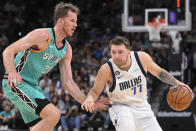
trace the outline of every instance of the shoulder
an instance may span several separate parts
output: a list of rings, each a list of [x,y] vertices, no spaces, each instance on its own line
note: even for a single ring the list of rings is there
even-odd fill
[[[39,28],[41,29],[36,29],[32,31],[27,34],[27,37],[36,38],[38,40],[46,40],[50,37],[50,33],[48,29],[46,28]]]
[[[100,68],[98,73],[104,76],[105,77],[109,77],[111,75],[111,71],[109,66],[106,62],[105,64],[103,64]]]
[[[98,81],[102,81],[107,82],[111,77],[112,76],[111,73],[110,69],[107,63],[106,63],[102,65],[99,70],[98,73],[97,77]]]
[[[138,55],[140,60],[143,67],[146,68],[151,64],[152,64],[152,59],[150,55],[148,53],[144,52],[138,51]]]
[[[68,40],[67,41],[67,48],[71,50],[72,50],[72,46],[70,44]]]
[[[151,59],[151,57],[148,53],[140,51],[138,51],[138,55],[141,61],[145,61]]]
[[[149,57],[149,54],[145,52],[139,51],[138,52],[139,57],[144,58],[142,57],[146,58],[144,57]]]
[[[101,70],[106,71],[106,73],[109,69],[110,71],[109,65],[106,63],[102,65],[100,69]]]

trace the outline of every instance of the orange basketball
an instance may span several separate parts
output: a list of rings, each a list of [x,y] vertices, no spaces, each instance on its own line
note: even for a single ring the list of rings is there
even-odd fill
[[[167,95],[167,102],[171,109],[172,108],[173,110],[180,111],[187,109],[190,105],[192,100],[192,96],[190,91],[186,87],[182,86],[181,87],[173,88],[170,89]]]

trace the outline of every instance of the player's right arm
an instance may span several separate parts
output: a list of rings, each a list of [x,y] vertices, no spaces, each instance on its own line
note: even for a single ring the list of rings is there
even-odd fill
[[[86,111],[90,111],[92,113],[93,110],[94,112],[94,106],[93,108],[94,103],[100,95],[102,91],[105,86],[105,85],[109,80],[109,79],[111,76],[111,72],[109,67],[108,64],[103,64],[105,65],[101,65],[103,66],[99,69],[98,74],[94,83],[93,87],[89,92],[86,99],[82,105],[83,106],[81,106],[83,110],[85,109]]]
[[[192,91],[189,86],[179,81],[169,73],[169,72],[162,68],[158,65],[152,60],[151,56],[144,52],[140,52],[139,55],[142,61],[142,63],[148,72],[149,72],[153,75],[158,78],[162,81],[168,84],[172,85],[176,87],[181,86],[183,86],[189,89],[192,94],[192,96],[194,96]]]
[[[38,50],[43,48],[46,42],[49,37],[49,32],[45,29],[36,29],[38,30],[34,30],[26,35],[26,36],[20,39],[7,47],[3,52],[3,60],[4,66],[6,70],[8,73],[8,78],[7,85],[11,87],[13,87],[13,82],[15,87],[18,84],[22,83],[22,79],[20,75],[18,74],[14,65],[14,57],[17,53],[25,50],[32,47],[33,49],[37,49]]]

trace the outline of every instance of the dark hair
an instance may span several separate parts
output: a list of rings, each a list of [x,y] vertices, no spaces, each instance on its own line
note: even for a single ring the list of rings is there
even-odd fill
[[[70,3],[67,3],[62,2],[58,3],[55,7],[54,16],[54,21],[55,25],[57,21],[59,18],[62,18],[66,16],[69,10],[70,11],[71,11],[77,14],[78,16],[79,12],[79,8]]]
[[[125,45],[125,46],[129,51],[130,49],[130,44],[129,40],[125,37],[121,36],[117,36],[111,40],[110,40],[109,44],[111,48],[111,45]]]

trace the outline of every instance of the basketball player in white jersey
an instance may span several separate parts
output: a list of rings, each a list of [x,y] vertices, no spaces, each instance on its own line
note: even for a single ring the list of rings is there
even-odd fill
[[[90,112],[94,111],[93,105],[101,93],[106,84],[106,90],[109,97],[112,103],[109,109],[110,117],[117,131],[162,131],[162,130],[157,121],[155,117],[147,100],[147,83],[146,76],[147,72],[149,72],[164,82],[174,86],[186,86],[192,92],[190,88],[186,85],[182,83],[177,80],[165,70],[161,68],[156,64],[154,63],[152,59],[147,53],[143,52],[130,51],[130,46],[129,41],[124,37],[118,36],[110,41],[111,55],[112,58],[99,69],[97,77],[93,87],[88,94],[86,100],[82,105],[82,109]]]

